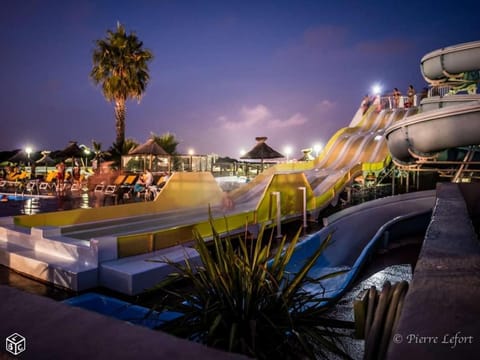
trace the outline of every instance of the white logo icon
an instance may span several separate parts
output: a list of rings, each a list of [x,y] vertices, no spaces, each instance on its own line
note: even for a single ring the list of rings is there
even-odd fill
[[[17,355],[21,353],[26,350],[26,338],[17,333],[12,334],[6,338],[6,351],[7,351],[14,355]]]

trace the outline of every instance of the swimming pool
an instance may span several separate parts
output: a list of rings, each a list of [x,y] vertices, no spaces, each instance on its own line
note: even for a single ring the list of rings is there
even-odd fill
[[[88,193],[82,193],[63,196],[51,196],[45,197],[32,195],[12,194],[3,193],[5,194],[0,194],[0,217],[23,215],[30,215],[39,213],[50,212],[80,208],[88,208],[103,206],[103,200]]]

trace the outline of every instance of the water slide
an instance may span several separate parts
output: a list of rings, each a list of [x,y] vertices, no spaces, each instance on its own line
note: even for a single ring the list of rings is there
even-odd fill
[[[288,208],[289,198],[294,198],[293,194],[288,194],[288,182],[280,189],[271,186],[275,179],[302,173],[309,200],[307,206],[308,211],[317,212],[338,200],[338,196],[348,184],[352,182],[354,178],[362,173],[362,164],[379,164],[379,169],[384,168],[389,158],[388,148],[383,134],[387,127],[406,116],[416,113],[416,108],[383,109],[379,111],[373,106],[364,114],[359,110],[352,120],[350,126],[341,129],[334,134],[317,158],[312,162],[287,163],[276,165],[253,179],[250,183],[235,190],[230,194],[237,209],[258,208],[258,216],[262,219],[267,219],[267,214],[262,218],[262,203],[268,202],[268,194],[278,190],[287,198],[282,204],[282,216],[294,215],[299,212],[296,207]]]
[[[312,162],[284,163],[268,169],[246,185],[230,193],[228,201],[224,202],[223,194],[211,173],[175,173],[170,179],[154,201],[89,209],[81,209],[16,217],[12,219],[0,219],[0,262],[16,270],[55,284],[79,291],[100,285],[131,295],[139,293],[170,271],[167,267],[147,260],[167,256],[176,261],[181,261],[187,252],[194,257],[194,248],[180,246],[191,241],[193,231],[198,231],[205,239],[212,235],[207,206],[212,205],[212,214],[216,230],[221,233],[249,230],[261,224],[273,224],[280,212],[281,221],[300,217],[302,213],[302,200],[299,190],[304,190],[306,210],[315,218],[320,210],[337,201],[341,192],[354,178],[362,173],[362,164],[376,164],[378,170],[384,169],[389,159],[388,149],[384,136],[385,128],[416,112],[416,108],[383,109],[379,111],[376,106],[371,106],[365,114],[359,110],[348,127],[341,129],[332,137],[318,157]],[[275,203],[273,194],[278,195]]]
[[[205,239],[211,236],[208,207],[212,205],[211,212],[216,230],[221,233],[240,231],[245,231],[246,226],[253,231],[262,223],[273,224],[279,211],[282,221],[300,217],[302,213],[302,199],[299,192],[300,187],[305,190],[307,211],[315,218],[320,210],[337,201],[340,193],[354,178],[362,173],[362,163],[378,163],[381,169],[389,159],[387,146],[383,134],[385,128],[415,109],[384,109],[378,112],[374,105],[365,114],[357,112],[350,126],[339,130],[330,140],[318,158],[312,162],[304,162],[280,164],[266,170],[249,183],[229,194],[232,206],[224,206],[222,193],[211,173],[174,173],[154,201],[86,209],[80,209],[51,213],[45,213],[0,220],[0,262],[16,270],[55,284],[78,291],[101,285],[130,295],[139,293],[167,274],[170,270],[156,262],[148,262],[144,260],[165,256],[179,261],[188,253],[195,257],[194,248],[183,248],[181,244],[191,242],[193,231],[198,231]],[[281,194],[281,200],[275,203],[273,193]]]
[[[314,278],[343,269],[343,274],[322,282],[322,289],[317,284],[306,289],[312,292],[318,292],[334,301],[343,295],[357,278],[362,268],[378,249],[391,246],[398,240],[400,243],[418,238],[423,239],[422,233],[426,230],[435,201],[435,192],[427,191],[374,200],[333,215],[325,228],[308,238],[297,247],[288,269],[294,273],[298,271],[309,256],[330,233],[334,242],[328,247],[315,264],[309,275]],[[476,72],[480,67],[480,41],[438,50],[426,55],[422,60],[422,74],[434,86],[454,83],[454,92],[444,96],[429,97],[422,102],[418,114],[410,114],[397,121],[387,121],[385,133],[391,155],[397,161],[407,163],[413,160],[415,156],[426,156],[449,148],[480,144],[480,95],[470,93],[459,96],[456,91],[466,72]],[[334,163],[343,162],[340,152],[334,158]],[[363,144],[353,148],[364,148]],[[372,129],[375,122],[369,122]],[[467,83],[471,84],[471,74]],[[353,160],[356,156],[351,154]]]
[[[331,235],[331,241],[308,274],[311,278],[317,278],[327,274],[340,271],[345,273],[322,281],[322,288],[313,283],[306,286],[305,290],[319,294],[334,301],[338,300],[351,286],[357,279],[364,267],[379,250],[386,250],[413,243],[419,244],[423,239],[426,230],[429,223],[436,196],[433,190],[405,194],[373,200],[341,211],[327,218],[328,224],[318,232],[307,237],[298,244],[286,270],[292,273],[298,272],[310,256],[327,237]]]
[[[421,70],[423,76],[435,89],[440,86],[449,86],[452,90],[443,96],[432,96],[422,100],[419,113],[405,118],[389,127],[385,132],[390,153],[396,162],[403,164],[413,163],[416,157],[427,157],[432,156],[446,149],[480,144],[480,94],[476,94],[478,83],[480,79],[480,40],[448,47],[434,51],[424,56],[421,61]],[[467,91],[467,94],[457,94],[462,91]]]

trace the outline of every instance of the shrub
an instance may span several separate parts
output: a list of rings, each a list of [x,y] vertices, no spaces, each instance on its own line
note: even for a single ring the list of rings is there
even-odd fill
[[[301,228],[289,243],[284,235],[278,248],[284,251],[275,251],[275,241],[272,235],[264,242],[266,231],[262,228],[255,243],[248,247],[242,239],[237,242],[229,237],[222,239],[212,226],[213,240],[207,244],[198,233],[195,237],[195,242],[202,264],[197,264],[187,258],[183,265],[164,260],[177,269],[171,276],[156,287],[168,295],[164,298],[169,305],[162,304],[162,308],[182,313],[182,316],[165,324],[161,329],[174,335],[227,351],[243,354],[260,359],[298,359],[336,356],[348,358],[342,346],[342,338],[346,334],[345,329],[353,329],[353,323],[329,318],[326,314],[325,299],[320,295],[310,293],[303,288],[305,284],[315,282],[319,287],[322,279],[336,275],[331,274],[318,279],[308,278],[307,273],[330,241],[331,235],[327,238],[297,273],[287,273],[285,269],[293,253],[301,233]],[[175,284],[186,279],[189,286],[176,288]]]

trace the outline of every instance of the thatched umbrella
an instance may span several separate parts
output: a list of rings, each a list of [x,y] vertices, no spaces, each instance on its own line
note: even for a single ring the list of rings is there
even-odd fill
[[[25,150],[18,150],[16,154],[15,154],[7,160],[13,163],[26,163],[30,161],[30,157]]]
[[[310,148],[306,149],[302,149],[303,155],[298,161],[310,161],[314,160],[314,157],[312,155],[312,149]]]
[[[133,149],[129,151],[128,155],[142,155],[149,158],[149,169],[152,169],[152,163],[153,157],[161,155],[166,156],[170,155],[158,144],[152,139],[149,139],[146,143],[139,145]],[[144,161],[144,171],[146,166],[146,161]]]
[[[71,158],[72,163],[71,168],[72,168],[72,172],[73,174],[73,169],[76,165],[75,160],[77,158],[81,158],[84,152],[82,148],[79,147],[76,141],[70,141],[68,145],[62,150],[57,154],[57,156],[63,158],[65,163],[68,158]]]
[[[262,167],[263,171],[263,164],[265,159],[277,159],[286,157],[266,144],[267,137],[256,137],[257,144],[249,151],[239,158],[243,159],[247,159],[260,160]]]
[[[54,158],[53,160],[49,155],[50,151],[42,151],[42,154],[43,156],[35,162],[37,166],[38,165],[45,165],[45,173],[47,173],[47,167],[55,164]]]
[[[60,157],[67,158],[81,158],[83,154],[83,148],[79,147],[76,141],[70,141],[68,145],[62,150],[58,153],[59,158]]]

